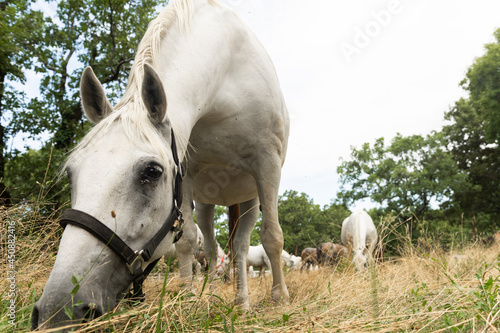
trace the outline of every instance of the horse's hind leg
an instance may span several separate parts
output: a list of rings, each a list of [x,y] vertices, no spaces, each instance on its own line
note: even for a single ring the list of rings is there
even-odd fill
[[[233,257],[236,263],[237,275],[237,290],[235,300],[235,304],[241,306],[242,309],[247,310],[249,309],[249,301],[247,281],[247,258],[250,242],[250,234],[258,217],[259,212],[258,207],[259,202],[256,198],[240,204],[240,211],[241,213],[236,231],[234,237],[234,255]]]
[[[281,265],[281,256],[284,244],[282,231],[278,219],[278,193],[281,174],[281,162],[277,155],[268,155],[260,159],[259,168],[259,174],[255,177],[257,184],[262,213],[262,225],[260,235],[263,246],[270,261],[273,278],[273,285],[271,295],[273,300],[288,304],[289,302],[289,294],[285,283],[283,271]]]

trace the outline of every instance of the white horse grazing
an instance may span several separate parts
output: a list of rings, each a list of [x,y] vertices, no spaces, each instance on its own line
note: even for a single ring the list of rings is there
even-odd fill
[[[193,220],[191,202],[197,200],[197,222],[204,235],[204,249],[208,252],[214,245],[213,204],[228,206],[240,203],[243,211],[235,237],[235,250],[238,275],[235,302],[244,309],[249,308],[245,259],[251,231],[257,218],[259,204],[262,211],[261,241],[269,257],[273,275],[272,300],[288,303],[289,297],[280,263],[283,241],[277,210],[279,183],[287,149],[289,130],[289,117],[272,61],[256,37],[234,12],[212,0],[173,0],[150,24],[140,44],[131,70],[127,88],[120,102],[114,108],[105,96],[105,91],[89,66],[83,73],[81,83],[81,102],[86,116],[95,125],[69,157],[65,166],[70,179],[72,210],[63,213],[62,224],[66,226],[61,240],[56,262],[39,301],[33,306],[32,329],[63,325],[69,320],[63,309],[70,306],[76,322],[94,318],[113,308],[134,283],[134,295],[141,295],[141,284],[154,262],[167,252],[174,237],[179,208],[183,215],[182,236],[175,246],[180,260],[180,275],[189,287],[192,279],[191,259],[196,247],[196,228]],[[75,292],[75,282],[80,288]]]
[[[252,266],[255,270],[255,268],[259,268],[259,276],[264,276],[265,270],[267,268],[272,269],[269,258],[266,253],[264,248],[261,244],[257,246],[249,246],[247,258],[247,267]],[[290,259],[290,255],[284,250],[282,250],[281,261],[282,259],[282,264],[286,264]]]
[[[300,268],[302,260],[302,258],[298,256],[296,256],[292,254],[289,259],[285,264],[286,267],[288,267],[293,270],[296,270]]]
[[[360,211],[352,214],[342,222],[341,238],[342,244],[348,248],[348,257],[352,256],[352,260],[357,270],[361,270],[367,267],[367,257],[371,261],[378,237],[376,228],[370,216],[365,211]]]

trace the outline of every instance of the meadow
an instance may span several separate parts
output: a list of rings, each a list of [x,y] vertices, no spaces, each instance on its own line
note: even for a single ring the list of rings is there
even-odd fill
[[[387,218],[380,233],[383,245],[385,239],[397,237],[399,244],[398,255],[386,257],[364,272],[356,272],[347,261],[341,262],[335,267],[320,268],[314,271],[287,270],[285,274],[290,297],[290,305],[281,305],[270,302],[271,276],[249,279],[251,310],[243,314],[233,303],[235,286],[217,280],[214,288],[210,289],[203,275],[194,279],[195,293],[185,290],[180,283],[176,269],[162,261],[158,268],[145,282],[146,299],[144,303],[133,305],[122,301],[114,311],[83,325],[74,325],[73,332],[297,332],[498,332],[500,328],[500,263],[499,248],[470,243],[458,245],[448,252],[442,251],[439,246],[413,246],[403,234],[394,235],[395,218]],[[58,211],[47,217],[42,208],[24,205],[2,210],[1,248],[2,258],[2,279],[0,283],[0,332],[29,332],[32,306],[41,294],[56,257],[58,241],[62,231],[57,222]],[[15,259],[9,262],[9,241],[9,232],[15,233]],[[15,321],[9,308],[12,299],[15,305]],[[16,293],[14,297],[11,292],[14,285]]]

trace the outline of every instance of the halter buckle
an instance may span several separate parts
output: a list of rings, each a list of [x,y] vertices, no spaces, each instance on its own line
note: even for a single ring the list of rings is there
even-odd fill
[[[132,275],[135,275],[134,267],[135,267],[137,262],[139,261],[141,269],[142,271],[142,267],[145,263],[144,259],[142,256],[142,255],[144,251],[142,250],[140,251],[136,251],[134,252],[136,255],[135,259],[133,260],[131,264],[129,264],[127,263],[126,265]]]

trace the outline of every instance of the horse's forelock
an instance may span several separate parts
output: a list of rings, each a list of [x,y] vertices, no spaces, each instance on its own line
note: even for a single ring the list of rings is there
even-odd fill
[[[166,165],[170,164],[171,157],[170,146],[170,127],[162,129],[162,128],[153,124],[149,118],[147,113],[142,104],[135,102],[132,106],[124,107],[114,112],[93,127],[73,150],[62,167],[60,174],[61,177],[69,166],[77,161],[85,148],[99,144],[108,132],[111,126],[116,123],[123,127],[124,132],[132,143],[136,144],[150,153],[158,157]]]

